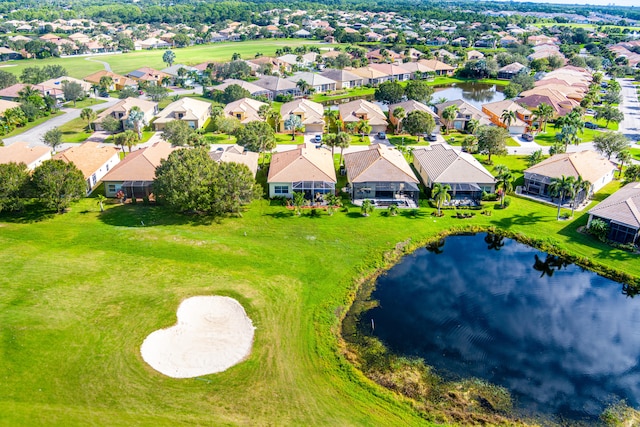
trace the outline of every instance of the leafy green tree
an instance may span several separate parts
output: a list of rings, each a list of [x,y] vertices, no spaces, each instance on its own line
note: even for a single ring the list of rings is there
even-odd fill
[[[480,126],[477,133],[478,141],[478,151],[482,154],[488,155],[487,161],[491,164],[491,155],[497,155],[506,154],[506,140],[508,136],[508,132],[504,128],[492,126]]]
[[[186,34],[182,33],[178,33],[173,37],[173,41],[176,46],[179,47],[185,47],[191,44],[191,38]]]
[[[374,96],[375,100],[386,103],[391,104],[400,102],[405,94],[405,90],[399,82],[393,81],[385,81],[378,86],[375,90]]]
[[[146,93],[152,101],[156,102],[160,102],[168,96],[169,90],[165,87],[161,85],[154,85],[150,86],[146,89]]]
[[[540,149],[533,152],[528,156],[527,157],[527,163],[528,167],[530,167],[541,162],[543,157],[543,154],[542,149]]]
[[[27,196],[30,176],[27,168],[24,163],[13,163],[8,163],[0,164],[0,211],[20,211],[24,206],[24,202]]]
[[[168,142],[173,146],[184,146],[189,145],[192,135],[195,131],[183,120],[172,120],[165,124],[162,134],[162,139]]]
[[[452,199],[450,194],[451,188],[448,184],[434,183],[431,190],[431,196],[436,204],[437,208],[437,215],[441,217],[441,208],[443,204],[448,202]]]
[[[243,98],[249,98],[251,95],[249,91],[236,84],[233,84],[226,87],[223,92],[217,91],[213,99],[224,104],[228,104]]]
[[[77,99],[82,99],[84,95],[84,91],[82,87],[79,83],[71,81],[72,82],[66,81],[62,81],[62,88],[65,100],[69,101],[73,101],[75,107]]]
[[[619,123],[624,119],[624,114],[617,108],[611,105],[605,105],[596,111],[595,119],[604,119],[606,122],[606,128],[608,128],[610,122]]]
[[[9,72],[0,70],[0,90],[18,83],[18,80],[14,74]]]
[[[171,50],[166,50],[163,54],[163,55],[162,59],[164,63],[166,63],[169,67],[172,66],[175,61],[176,56],[174,52]]]
[[[634,165],[629,165],[626,169],[624,173],[625,180],[625,184],[627,184],[633,182],[640,182],[640,165],[636,164],[632,164]]]
[[[622,133],[616,132],[601,132],[594,136],[593,143],[595,150],[607,156],[608,160],[613,155],[629,148],[629,141]]]
[[[535,80],[533,76],[527,73],[519,73],[511,79],[511,83],[519,85],[522,89],[522,91],[526,91],[535,88]]]
[[[60,214],[74,201],[78,200],[86,194],[87,188],[87,184],[81,171],[72,163],[67,163],[61,160],[47,160],[34,170],[31,181],[37,195],[40,200],[47,208],[53,209]]]
[[[43,135],[42,140],[45,144],[51,147],[54,153],[55,153],[57,147],[62,144],[62,133],[58,127],[49,130]]]
[[[140,95],[139,91],[133,88],[129,87],[126,87],[119,91],[118,97],[119,99],[134,98],[138,98]]]
[[[216,127],[218,131],[227,134],[230,139],[232,134],[243,125],[241,123],[236,117],[229,117],[221,116],[216,119]]]
[[[251,151],[261,153],[272,150],[276,147],[275,133],[271,127],[266,122],[258,121],[252,121],[237,130],[236,133],[237,143]]]
[[[396,134],[400,133],[400,128],[402,120],[403,119],[404,119],[406,115],[406,110],[402,107],[397,107],[393,109],[392,113],[397,122],[396,127]]]
[[[117,120],[113,116],[109,115],[104,118],[100,124],[103,129],[111,134],[113,134],[121,130],[122,129],[122,125],[121,121]]]
[[[405,117],[402,122],[403,129],[411,135],[417,135],[419,142],[420,135],[431,134],[434,130],[436,126],[434,118],[427,112],[419,110],[414,110]]]
[[[519,85],[512,82],[511,82],[504,88],[503,93],[505,97],[505,98],[510,99],[516,98],[522,91],[522,87]]]
[[[296,140],[295,139],[296,132],[298,129],[302,129],[303,125],[302,121],[300,117],[294,114],[290,114],[284,121],[285,130],[291,131],[292,141]]]
[[[571,176],[568,177],[563,175],[559,178],[551,178],[549,188],[549,194],[553,197],[557,197],[557,220],[561,219],[560,218],[560,212],[562,204],[567,196],[572,197],[574,190],[574,178]]]
[[[221,162],[218,166],[215,180],[212,189],[213,204],[211,212],[217,215],[231,213],[241,217],[241,207],[261,197],[262,193],[262,187],[256,183],[252,173],[246,165],[230,162]]]
[[[363,216],[368,217],[374,211],[375,207],[372,201],[368,199],[365,199],[362,203],[361,208],[361,212]]]
[[[87,121],[87,125],[89,130],[92,131],[91,124],[97,118],[97,114],[93,109],[89,108],[83,108],[80,114],[80,118]]]
[[[430,103],[432,95],[434,94],[434,90],[432,86],[428,85],[426,81],[422,80],[410,80],[407,84],[404,90],[407,99],[411,100],[415,100],[426,104]]]
[[[623,149],[616,154],[616,157],[619,162],[618,169],[619,169],[619,173],[618,178],[620,178],[622,174],[622,172],[624,165],[629,163],[632,159],[632,155],[629,149]]]

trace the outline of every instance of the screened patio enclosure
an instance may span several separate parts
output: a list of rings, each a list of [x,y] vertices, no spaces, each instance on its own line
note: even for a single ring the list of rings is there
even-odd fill
[[[480,186],[474,183],[454,183],[452,184],[447,184],[451,187],[451,191],[450,191],[452,199],[456,199],[469,198],[476,200],[481,199],[483,190]]]
[[[153,190],[153,181],[127,181],[122,184],[121,189],[125,194],[127,198],[140,198],[149,197]]]
[[[322,196],[331,193],[335,193],[335,183],[322,181],[298,181],[292,183],[292,192],[303,192],[306,200],[318,201],[318,195]]]
[[[418,202],[419,192],[418,184],[405,182],[366,182],[362,183],[352,183],[352,199],[365,199],[398,200],[410,199],[415,202]]]

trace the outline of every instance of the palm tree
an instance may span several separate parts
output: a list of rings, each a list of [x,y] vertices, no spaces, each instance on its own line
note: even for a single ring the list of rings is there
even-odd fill
[[[24,102],[35,96],[40,96],[40,92],[33,86],[29,85],[27,85],[18,92],[18,101],[20,102]]]
[[[138,139],[142,139],[142,126],[144,119],[144,112],[138,106],[134,106],[130,109],[127,121],[133,128],[136,132],[138,136]]]
[[[80,117],[88,122],[88,127],[90,131],[92,130],[91,125],[91,121],[92,123],[95,119],[96,121],[97,116],[96,112],[90,108],[83,108],[80,114]]]
[[[296,216],[300,216],[302,211],[302,207],[306,202],[303,192],[294,192],[293,195],[293,203]]]
[[[501,207],[504,208],[504,202],[506,194],[507,193],[513,190],[513,183],[514,179],[513,175],[509,169],[505,166],[500,174],[495,177],[497,182],[496,186],[500,191],[501,203]]]
[[[367,199],[365,199],[362,204],[361,208],[361,212],[363,216],[367,217],[368,216],[372,213],[374,209],[374,205],[371,200]]]
[[[361,142],[365,140],[364,139],[365,134],[369,134],[371,132],[372,128],[368,121],[363,119],[358,122],[356,126],[357,130],[361,135]]]
[[[340,130],[336,128],[336,121],[338,120],[339,116],[339,110],[327,109],[324,111],[324,115],[327,127],[328,130],[337,132]]]
[[[538,119],[539,119],[541,123],[540,128],[542,131],[546,131],[546,125],[549,120],[553,117],[554,111],[551,105],[545,103],[541,103],[533,112]]]
[[[258,110],[258,116],[262,119],[266,121],[266,120],[269,115],[272,108],[269,104],[264,104],[266,105],[261,105]]]
[[[433,199],[436,203],[437,209],[437,215],[441,217],[441,206],[445,203],[451,200],[451,196],[448,191],[451,191],[451,187],[446,184],[444,185],[440,183],[435,183],[432,188],[431,193]]]
[[[268,122],[270,122],[277,133],[279,126],[279,125],[282,119],[280,112],[272,108],[271,108],[266,118]]]
[[[340,207],[342,204],[341,199],[334,194],[333,193],[329,193],[325,198],[327,202],[327,212],[329,216],[332,216],[335,212],[336,208]]]
[[[106,199],[105,195],[99,194],[97,196],[97,203],[99,206],[101,212],[104,212],[104,206],[103,204]]]
[[[296,115],[292,114],[290,114],[288,118],[284,120],[284,126],[286,130],[290,130],[292,133],[292,141],[295,140],[296,131],[297,129],[302,127],[302,121],[300,117]]]
[[[542,161],[543,154],[542,152],[542,148],[531,153],[527,158],[527,165],[530,167]]]
[[[445,108],[442,113],[442,118],[445,120],[446,124],[446,129],[448,135],[448,133],[450,128],[451,128],[459,110],[458,106],[456,105],[452,105]]]
[[[404,108],[402,107],[396,107],[392,112],[393,117],[395,118],[397,122],[396,127],[396,134],[398,134],[400,130],[400,127],[402,119],[406,116],[406,112]]]
[[[557,210],[557,220],[561,219],[560,218],[560,214],[561,206],[563,202],[565,197],[573,192],[573,188],[574,178],[571,176],[567,177],[563,175],[559,178],[552,178],[549,187],[549,194],[553,197],[558,197]]]
[[[472,134],[476,134],[475,133],[479,127],[480,124],[478,119],[473,119],[469,120],[466,127],[468,132]]]
[[[335,145],[341,149],[340,154],[340,163],[338,164],[342,165],[343,159],[343,153],[344,149],[349,147],[350,145],[351,137],[348,133],[344,132],[339,132],[336,134]]]
[[[512,123],[513,123],[517,120],[517,116],[515,111],[511,110],[512,111],[504,109],[502,113],[501,118],[501,119],[503,123],[506,127],[508,129]]]
[[[99,81],[99,85],[103,92],[107,92],[111,90],[113,83],[113,78],[109,76],[102,76]]]
[[[398,212],[398,206],[396,203],[392,203],[394,204],[389,205],[388,210],[389,216],[396,216]]]
[[[301,91],[303,95],[308,93],[310,86],[305,80],[301,79],[296,83],[296,87]]]
[[[574,213],[575,209],[576,200],[580,193],[584,192],[584,197],[579,201],[581,202],[587,198],[591,189],[592,185],[590,181],[583,179],[580,174],[573,183],[573,190],[571,195],[572,197],[572,218]]]
[[[620,178],[622,173],[623,166],[627,163],[632,159],[632,156],[628,148],[617,153],[616,157],[619,162],[619,174],[618,178]]]

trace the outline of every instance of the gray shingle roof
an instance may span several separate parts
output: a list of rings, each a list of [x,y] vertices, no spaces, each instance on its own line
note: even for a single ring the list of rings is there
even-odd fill
[[[634,182],[627,185],[610,196],[589,211],[589,214],[614,221],[631,227],[636,229],[640,228],[640,182]]]

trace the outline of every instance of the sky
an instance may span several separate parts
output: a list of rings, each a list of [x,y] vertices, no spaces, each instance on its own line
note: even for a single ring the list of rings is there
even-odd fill
[[[552,3],[557,4],[580,5],[596,5],[600,6],[612,4],[618,6],[640,6],[640,1],[636,0],[589,0],[585,1],[567,0],[536,0],[535,3]],[[521,2],[522,1],[514,0],[517,2]],[[532,0],[525,0],[530,1]]]

